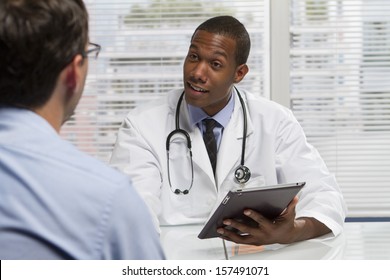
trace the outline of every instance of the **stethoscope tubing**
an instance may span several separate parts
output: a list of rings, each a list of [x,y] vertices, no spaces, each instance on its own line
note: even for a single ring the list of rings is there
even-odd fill
[[[185,93],[184,90],[179,99],[176,107],[175,118],[175,130],[169,133],[166,140],[167,161],[168,175],[168,179],[171,190],[176,194],[188,194],[191,189],[193,185],[194,174],[192,157],[191,142],[191,138],[188,132],[180,128],[179,119],[180,109]],[[169,156],[169,151],[170,141],[173,136],[178,133],[183,134],[186,139],[187,147],[189,151],[191,164],[192,174],[191,182],[189,188],[183,191],[179,189],[173,190],[171,183],[170,173]],[[243,99],[238,89],[234,85],[234,88],[237,93],[243,112],[243,138],[241,156],[240,166],[236,169],[235,173],[235,177],[238,183],[242,184],[246,183],[249,179],[251,175],[250,170],[245,165],[245,155],[247,132],[247,116],[246,107]]]

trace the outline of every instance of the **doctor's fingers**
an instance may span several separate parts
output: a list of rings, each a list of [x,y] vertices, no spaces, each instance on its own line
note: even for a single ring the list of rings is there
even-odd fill
[[[234,231],[225,228],[221,228],[217,230],[220,234],[220,237],[223,239],[239,244],[256,245],[263,245],[263,243],[257,238],[252,237],[254,236],[248,235],[241,235]],[[241,228],[244,230],[244,227]]]
[[[250,218],[256,222],[259,226],[264,226],[262,227],[269,225],[274,224],[274,222],[266,218],[258,212],[255,211],[250,209],[246,209],[244,212],[244,215]]]
[[[251,228],[249,230],[245,230],[245,228],[249,228],[248,226],[237,226],[237,230],[240,227],[240,231],[248,233],[243,235],[238,234],[234,231],[229,230],[224,228],[225,229],[220,229],[217,231],[221,233],[220,237],[226,240],[231,241],[238,244],[254,245],[259,246],[274,243],[274,242],[270,240],[264,232],[260,229]]]
[[[253,213],[247,213],[254,216],[258,215],[260,216],[255,219],[252,220],[255,222],[240,222],[233,219],[227,219],[223,221],[224,225],[229,227],[234,228],[233,232],[236,233],[238,229],[239,232],[248,234],[253,235],[263,234],[267,235],[269,233],[273,231],[276,226],[276,224],[268,220],[256,212],[253,211]],[[229,231],[226,228],[225,229],[225,231]]]

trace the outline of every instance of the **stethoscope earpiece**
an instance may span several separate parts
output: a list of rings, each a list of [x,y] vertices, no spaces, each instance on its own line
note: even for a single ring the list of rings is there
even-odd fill
[[[251,174],[250,170],[246,166],[242,165],[238,167],[235,172],[235,178],[238,183],[242,184],[248,182],[251,176]]]

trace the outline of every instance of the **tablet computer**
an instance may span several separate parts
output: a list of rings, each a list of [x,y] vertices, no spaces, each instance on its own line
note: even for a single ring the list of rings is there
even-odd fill
[[[223,220],[229,218],[244,222],[246,221],[254,223],[254,221],[243,214],[244,209],[252,209],[258,212],[267,218],[272,220],[279,216],[288,205],[294,197],[302,188],[305,184],[304,182],[293,183],[283,184],[261,187],[242,189],[231,191],[227,194],[211,216],[197,237],[203,239],[221,236],[215,231],[221,227],[227,227],[223,224]]]

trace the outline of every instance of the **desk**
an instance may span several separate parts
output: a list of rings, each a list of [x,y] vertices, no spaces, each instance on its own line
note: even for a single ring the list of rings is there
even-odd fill
[[[226,251],[229,259],[255,259],[276,260],[285,259],[308,260],[313,259],[317,260],[322,259],[344,259],[367,260],[371,259],[380,260],[390,260],[390,222],[351,222],[345,224],[345,230],[339,237],[329,239],[325,236],[320,238],[299,242],[288,245],[281,245],[277,244],[262,246],[245,246],[226,241]],[[185,226],[162,227],[161,238],[162,245],[165,251],[167,259],[182,260],[188,259],[197,260],[212,260],[225,259],[225,253],[222,239],[218,238],[206,239],[203,240],[196,238],[202,227],[201,225],[189,225]]]

